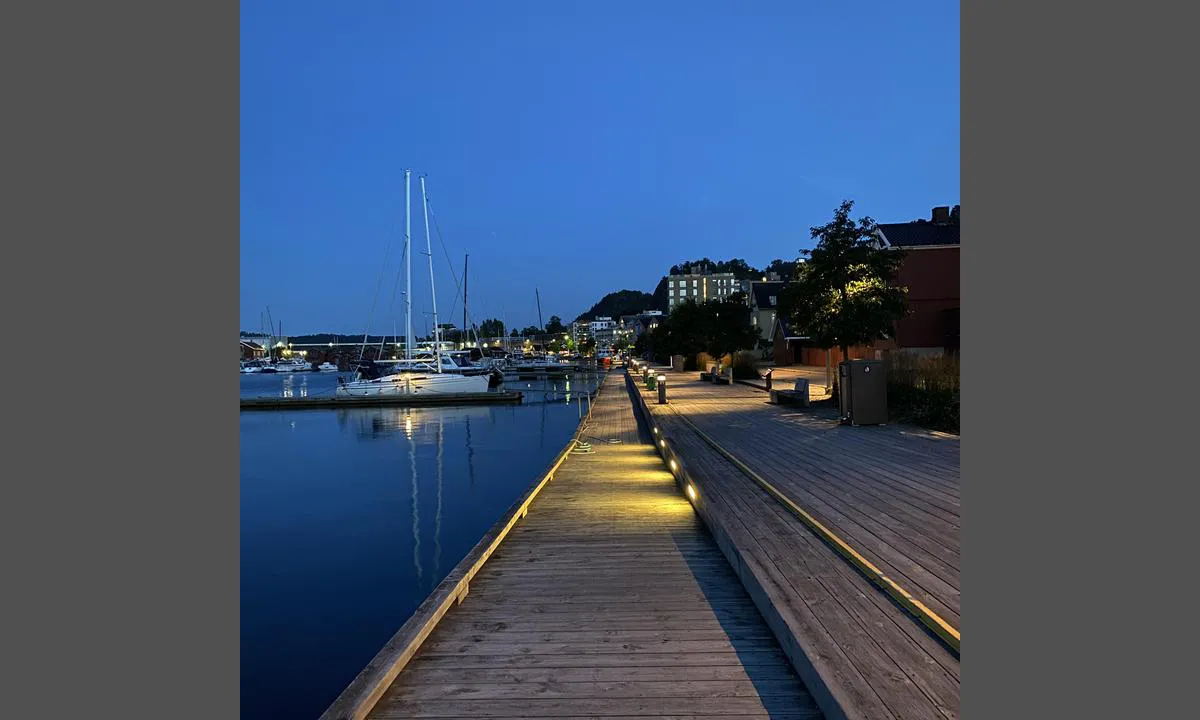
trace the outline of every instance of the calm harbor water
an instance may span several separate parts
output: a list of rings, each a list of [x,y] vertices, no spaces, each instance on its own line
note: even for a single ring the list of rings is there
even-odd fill
[[[579,393],[593,392],[599,376],[576,376],[569,381],[513,381],[505,386],[525,393],[523,405],[444,408],[380,408],[242,412],[240,418],[241,514],[241,694],[242,718],[316,718],[531,482],[541,475],[573,434],[589,401]],[[337,374],[241,375],[241,396],[331,395]]]

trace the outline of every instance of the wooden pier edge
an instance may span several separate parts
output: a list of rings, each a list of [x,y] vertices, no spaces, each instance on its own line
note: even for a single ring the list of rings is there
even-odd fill
[[[575,433],[539,480],[532,483],[518,499],[419,606],[414,613],[324,712],[318,720],[364,720],[448,611],[467,596],[470,582],[506,538],[518,521],[526,515],[531,504],[569,455],[588,426],[597,397],[601,390],[602,383],[597,387],[587,414],[580,422]]]

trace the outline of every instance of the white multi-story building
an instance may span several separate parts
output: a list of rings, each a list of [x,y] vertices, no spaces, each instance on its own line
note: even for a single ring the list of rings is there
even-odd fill
[[[668,303],[670,310],[685,302],[690,301],[699,303],[715,299],[722,299],[739,292],[744,292],[742,284],[732,273],[720,273],[716,274],[667,275]]]
[[[594,319],[588,323],[589,334],[595,341],[597,348],[608,347],[613,344],[615,337],[615,331],[617,327],[617,323],[612,317],[602,316]]]

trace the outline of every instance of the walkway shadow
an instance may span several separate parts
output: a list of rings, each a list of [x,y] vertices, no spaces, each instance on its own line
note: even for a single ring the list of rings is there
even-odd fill
[[[788,718],[824,718],[823,714],[787,659],[777,641],[733,570],[725,562],[715,570],[711,563],[713,557],[726,559],[705,529],[703,550],[687,550],[680,540],[694,546],[694,537],[683,538],[677,533],[672,534],[678,548],[731,644],[770,718],[777,720]],[[777,655],[766,657],[765,646],[778,651]],[[770,638],[770,642],[763,642],[764,637]]]
[[[824,718],[815,701],[795,672],[752,600],[699,517],[695,515],[694,519],[704,541],[697,546],[695,534],[672,532],[672,539],[709,604],[718,622],[738,657],[764,708],[773,720],[804,718]],[[631,378],[626,377],[626,390],[630,393],[640,443],[649,446],[654,444],[649,424],[632,396],[637,390]],[[719,706],[721,700],[713,699],[714,706]]]

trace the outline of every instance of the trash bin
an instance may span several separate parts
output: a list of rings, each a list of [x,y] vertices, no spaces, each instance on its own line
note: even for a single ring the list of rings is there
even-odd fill
[[[839,407],[842,422],[851,425],[867,425],[884,424],[888,421],[886,367],[883,360],[851,360],[839,363]]]

